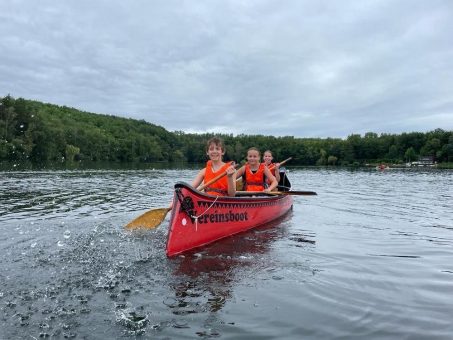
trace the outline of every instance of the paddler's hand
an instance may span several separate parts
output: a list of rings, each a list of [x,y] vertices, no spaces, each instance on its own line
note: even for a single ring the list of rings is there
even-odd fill
[[[226,170],[227,176],[229,177],[233,176],[233,175],[236,171],[234,165],[234,163],[231,163],[233,164],[229,166]]]

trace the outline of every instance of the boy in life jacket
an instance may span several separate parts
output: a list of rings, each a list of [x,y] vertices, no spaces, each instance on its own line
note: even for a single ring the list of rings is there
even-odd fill
[[[272,153],[270,150],[266,150],[263,155],[263,159],[265,166],[269,168],[271,172],[274,176],[276,179],[278,184],[280,181],[280,175],[279,171],[280,163],[272,163],[273,157]],[[270,181],[267,177],[267,184],[270,185]]]
[[[236,173],[237,178],[242,176],[244,186],[243,190],[248,191],[260,191],[269,192],[277,187],[278,183],[274,175],[270,171],[264,164],[265,163],[260,163],[260,153],[258,149],[252,146],[247,152],[247,163],[239,169]],[[268,186],[265,179],[269,179],[270,184]]]
[[[236,192],[235,184],[233,176],[236,171],[234,167],[234,162],[224,163],[222,158],[225,153],[225,147],[222,140],[216,137],[212,137],[207,143],[206,152],[209,158],[207,162],[206,167],[201,170],[200,171],[192,182],[192,186],[196,188],[203,182],[207,183],[209,181],[222,173],[227,172],[227,175],[221,178],[204,189],[207,194],[218,196],[234,196]]]

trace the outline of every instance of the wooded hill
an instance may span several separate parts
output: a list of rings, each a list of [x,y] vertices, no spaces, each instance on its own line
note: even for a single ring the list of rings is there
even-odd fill
[[[127,162],[154,162],[158,161],[179,162],[206,162],[205,146],[206,142],[214,134],[188,134],[179,131],[170,132],[162,127],[144,121],[85,112],[72,108],[8,96],[0,97],[0,161],[14,161],[29,160],[33,162],[58,161],[77,161],[81,160]],[[239,162],[245,159],[247,149],[253,145],[263,151],[267,149],[272,150],[276,159],[281,160],[292,157],[291,165],[358,165],[377,162],[398,163],[417,160],[421,156],[433,156],[437,162],[453,162],[453,131],[436,130],[424,133],[416,132],[397,134],[379,134],[369,132],[364,135],[354,134],[345,139],[335,138],[296,138],[291,136],[277,137],[258,135],[246,135],[218,134],[225,142],[227,149],[225,159]]]

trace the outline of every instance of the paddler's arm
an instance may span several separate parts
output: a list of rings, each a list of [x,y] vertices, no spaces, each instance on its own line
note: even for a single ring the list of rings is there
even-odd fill
[[[206,168],[201,169],[195,178],[192,182],[192,187],[194,188],[198,188],[199,185],[203,182],[205,174]]]
[[[275,163],[275,177],[277,181],[277,184],[280,180],[280,175],[279,171],[280,163]]]
[[[271,183],[268,188],[264,189],[264,192],[269,192],[275,189],[278,185],[278,183],[275,177],[276,176],[273,176],[270,170],[266,167],[264,169],[264,173],[267,178],[271,181]]]
[[[235,176],[236,171],[234,165],[229,166],[226,171],[227,172],[228,190],[228,196],[235,196],[236,193]]]

